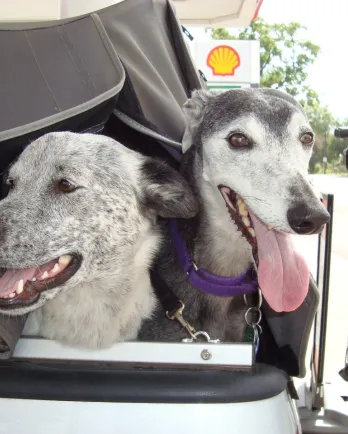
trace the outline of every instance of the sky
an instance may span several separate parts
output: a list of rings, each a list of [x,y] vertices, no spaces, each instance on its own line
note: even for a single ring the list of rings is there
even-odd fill
[[[321,47],[321,52],[316,61],[309,71],[309,83],[318,93],[323,104],[327,104],[334,115],[340,118],[348,118],[348,61],[344,60],[348,57],[348,0],[264,0],[259,15],[269,23],[285,23],[293,21],[299,22],[307,27],[307,31],[303,35],[303,39],[308,39]],[[203,30],[190,28],[190,32],[198,39],[205,37]]]

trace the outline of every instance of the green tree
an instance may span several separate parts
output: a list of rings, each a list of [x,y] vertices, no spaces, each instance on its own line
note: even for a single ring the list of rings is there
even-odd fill
[[[299,99],[303,104],[312,105],[318,102],[318,95],[307,83],[308,73],[308,69],[315,61],[320,51],[320,47],[312,42],[301,38],[301,32],[306,28],[298,22],[292,22],[288,24],[267,24],[264,20],[259,18],[251,23],[251,25],[247,28],[235,33],[231,33],[224,29],[219,28],[211,30],[211,38],[216,39],[251,40],[260,40],[260,74],[262,87],[270,87],[283,90]]]
[[[335,122],[334,118],[327,106],[321,106],[317,103],[312,104],[306,104],[304,108],[308,117],[310,123],[315,133],[316,137],[312,156],[309,167],[310,173],[322,172],[324,167],[323,160],[324,157],[328,157],[327,153],[328,141],[330,138],[331,131]]]
[[[347,171],[345,164],[344,153],[343,151],[348,147],[348,143],[347,139],[342,139],[336,138],[333,134],[333,130],[329,138],[327,146],[327,153],[329,165],[333,172],[342,172],[346,173]],[[335,120],[334,128],[341,126],[348,126],[348,119],[343,120]]]
[[[334,129],[339,126],[348,125],[348,120],[340,121],[334,117],[327,106],[322,106],[316,103],[311,105],[305,105],[305,109],[310,123],[316,135],[316,139],[309,168],[310,173],[324,172],[324,167],[326,172],[338,171],[345,171],[343,160],[343,150],[347,147],[347,143],[344,140],[338,139],[334,136]],[[327,166],[323,161],[323,157],[327,157]]]

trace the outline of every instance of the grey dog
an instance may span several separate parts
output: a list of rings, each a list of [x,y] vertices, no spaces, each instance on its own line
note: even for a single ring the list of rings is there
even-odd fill
[[[314,141],[314,133],[302,108],[292,97],[280,91],[269,89],[242,89],[224,92],[196,91],[185,105],[186,129],[183,139],[182,173],[194,189],[200,208],[198,216],[190,221],[178,222],[179,231],[192,261],[192,268],[203,270],[221,278],[238,276],[254,264],[257,269],[258,282],[264,298],[271,308],[278,312],[295,310],[303,303],[308,291],[310,274],[305,261],[295,249],[291,239],[292,234],[312,234],[320,232],[330,217],[313,190],[307,178],[307,169]],[[185,305],[184,317],[195,329],[208,332],[211,338],[216,338],[226,341],[241,341],[245,332],[244,316],[246,309],[242,296],[217,296],[191,284],[175,251],[172,241],[172,231],[168,231],[167,243],[158,259],[157,270],[166,284]],[[189,336],[179,323],[169,321],[164,314],[162,307],[158,306],[152,321],[146,321],[140,332],[140,339],[163,339],[176,340]]]
[[[117,341],[135,339],[143,320],[150,317],[157,303],[149,279],[149,268],[161,244],[161,234],[157,226],[157,217],[191,218],[198,212],[197,202],[188,184],[178,173],[161,162],[143,156],[106,137],[88,134],[81,135],[65,132],[45,135],[28,146],[10,169],[8,177],[9,193],[0,203],[0,312],[9,315],[20,315],[30,312],[24,333],[55,339],[70,345],[93,348],[106,347]]]

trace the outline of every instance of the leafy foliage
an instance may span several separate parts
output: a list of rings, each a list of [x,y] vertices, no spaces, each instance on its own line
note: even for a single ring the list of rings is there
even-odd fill
[[[309,121],[316,134],[316,139],[310,164],[310,172],[313,173],[323,172],[324,168],[323,157],[327,157],[328,162],[327,169],[328,172],[344,172],[346,171],[343,158],[343,150],[348,146],[346,141],[335,137],[333,133],[334,129],[340,126],[348,126],[348,119],[344,120],[339,120],[334,117],[327,106],[322,106],[319,104],[309,106],[308,104],[305,108]]]
[[[320,47],[309,40],[301,40],[301,33],[305,30],[304,26],[296,22],[292,22],[288,24],[267,24],[263,19],[259,18],[251,23],[249,27],[233,34],[225,29],[213,29],[210,36],[214,39],[251,40],[260,40],[260,68],[261,86],[281,89],[296,97],[303,103],[308,105],[312,105],[318,102],[318,95],[307,83],[309,67],[314,63],[320,51]]]

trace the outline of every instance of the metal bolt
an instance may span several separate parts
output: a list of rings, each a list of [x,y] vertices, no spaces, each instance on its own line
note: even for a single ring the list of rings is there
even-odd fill
[[[202,350],[201,354],[201,358],[204,360],[210,360],[212,356],[212,355],[209,350],[205,349],[203,350]]]

